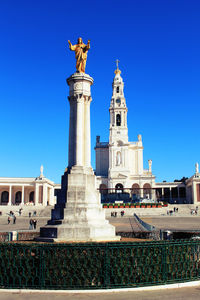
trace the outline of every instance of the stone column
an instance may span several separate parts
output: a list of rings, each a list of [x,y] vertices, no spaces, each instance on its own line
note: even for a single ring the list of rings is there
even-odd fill
[[[76,153],[75,157],[76,157],[75,161],[75,165],[79,166],[83,166],[83,129],[83,123],[84,125],[83,118],[83,99],[79,98],[78,97],[77,104],[77,108],[76,125],[76,137],[75,141],[76,147]]]
[[[162,188],[162,193],[161,198],[163,201],[164,197],[164,188]]]
[[[84,141],[84,156],[85,166],[87,167],[91,167],[91,144],[90,127],[90,107],[91,97],[87,97],[85,104],[85,120],[87,120],[87,122],[85,122],[85,133],[86,135]]]
[[[169,188],[170,192],[170,203],[172,199],[172,192],[171,187]]]
[[[197,202],[197,195],[196,182],[193,182],[192,186],[193,190],[193,204],[196,204]]]
[[[42,204],[43,206],[47,206],[47,185],[45,182],[43,185],[43,195]]]
[[[37,183],[35,186],[35,191],[34,195],[35,201],[35,206],[39,205],[38,204],[39,196],[39,186]]]
[[[12,185],[10,185],[9,188],[9,198],[8,205],[12,205]]]
[[[90,127],[90,110],[91,94],[90,87],[93,83],[93,78],[86,74],[80,73],[75,73],[66,80],[70,88],[70,94],[68,98],[70,105],[70,118],[69,141],[68,165],[70,169],[74,166],[91,167],[91,157]]]
[[[74,165],[75,164],[74,149],[74,142],[73,138],[75,135],[75,128],[74,124],[75,112],[75,105],[74,101],[70,101],[71,100],[69,96],[70,105],[70,110],[69,133],[69,138],[68,155],[68,166],[70,167]]]
[[[21,204],[24,205],[24,184],[22,187],[22,195]]]

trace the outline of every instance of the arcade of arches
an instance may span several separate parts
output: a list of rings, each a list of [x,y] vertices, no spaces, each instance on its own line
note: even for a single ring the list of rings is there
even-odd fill
[[[45,180],[41,179],[40,178],[41,182],[37,182],[34,177],[34,181],[30,179],[24,179],[24,183],[20,183],[20,181],[22,182],[21,178],[19,179],[19,183],[16,183],[17,180],[15,178],[15,184],[13,178],[7,178],[7,182],[0,182],[0,205],[40,205],[45,206],[50,205],[54,205],[56,200],[54,196],[54,186],[50,183]]]
[[[170,202],[170,200],[176,199],[178,202],[178,199],[185,199],[186,197],[186,187],[184,186],[177,186],[157,188],[153,187],[153,189],[149,183],[146,183],[141,186],[138,185],[140,184],[134,183],[131,188],[124,188],[124,187],[121,183],[117,183],[114,189],[109,189],[106,184],[100,184],[99,189],[100,193],[106,195],[104,194],[116,192],[117,193],[123,192],[130,193],[130,195],[135,195],[137,199],[139,197],[149,199],[165,200]]]

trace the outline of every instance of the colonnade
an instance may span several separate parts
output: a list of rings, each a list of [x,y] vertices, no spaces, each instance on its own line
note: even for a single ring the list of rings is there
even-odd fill
[[[45,183],[39,184],[38,183],[33,185],[27,184],[0,184],[0,205],[10,205],[8,206],[17,205],[36,205],[34,206],[40,205],[45,206],[50,205],[54,205],[54,187],[51,186],[47,183]]]

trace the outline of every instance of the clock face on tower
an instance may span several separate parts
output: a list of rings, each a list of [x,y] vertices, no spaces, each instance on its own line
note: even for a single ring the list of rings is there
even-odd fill
[[[119,99],[116,99],[116,103],[119,104],[121,104],[121,99],[117,98]]]

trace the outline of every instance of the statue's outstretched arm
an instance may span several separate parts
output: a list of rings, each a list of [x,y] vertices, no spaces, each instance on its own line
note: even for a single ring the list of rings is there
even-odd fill
[[[68,41],[70,50],[74,51],[76,47],[76,45],[73,46],[69,40]]]
[[[90,40],[88,40],[88,42],[86,46],[86,49],[89,50],[90,48]]]

